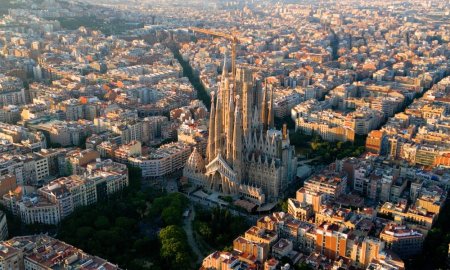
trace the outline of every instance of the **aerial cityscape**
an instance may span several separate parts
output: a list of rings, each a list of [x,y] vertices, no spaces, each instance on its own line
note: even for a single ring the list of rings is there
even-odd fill
[[[142,270],[188,269],[203,270],[373,270],[450,269],[450,13],[450,0],[29,0],[0,0],[0,270],[108,270],[119,269]]]

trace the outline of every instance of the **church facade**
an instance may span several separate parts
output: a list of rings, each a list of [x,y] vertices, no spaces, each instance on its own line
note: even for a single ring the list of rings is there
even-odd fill
[[[281,198],[288,185],[295,179],[297,166],[294,147],[290,145],[286,127],[281,131],[274,128],[273,93],[272,88],[253,77],[253,73],[248,69],[237,68],[236,73],[236,81],[232,84],[224,71],[222,75],[222,80],[216,99],[214,93],[211,94],[211,107],[209,125],[209,135],[205,159],[195,148],[189,158],[184,169],[183,174],[191,184],[202,187],[207,190],[219,192],[226,195],[239,196],[260,205],[267,202],[274,202]]]

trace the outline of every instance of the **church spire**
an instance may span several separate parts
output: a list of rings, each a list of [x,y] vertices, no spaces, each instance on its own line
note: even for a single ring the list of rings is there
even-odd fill
[[[227,134],[226,141],[227,153],[226,158],[228,162],[232,162],[233,158],[233,143],[232,145],[233,139],[234,118],[235,111],[233,91],[231,89],[231,94],[229,97],[229,107],[227,108],[228,112],[227,119],[228,117],[226,129]]]
[[[252,128],[254,129],[259,127],[259,122],[260,124],[259,120],[260,116],[258,109],[258,106],[255,106],[253,111],[252,120]]]
[[[227,60],[226,53],[224,53],[224,62],[222,70],[222,74],[221,79],[222,81],[226,78],[228,73],[227,70]]]
[[[274,128],[274,116],[273,105],[274,93],[273,86],[271,86],[271,94],[268,109],[268,116],[267,120],[268,128],[270,129]]]
[[[236,173],[237,181],[241,183],[242,177],[242,122],[242,114],[240,108],[240,102],[239,100],[240,98],[238,94],[236,97],[235,122],[234,120],[233,144],[233,169]]]
[[[215,154],[215,146],[214,148],[215,136],[214,132],[215,130],[215,107],[214,92],[211,92],[211,107],[210,111],[209,128],[209,133],[207,149],[207,163],[211,162],[214,158]]]
[[[228,125],[228,118],[229,102],[230,88],[228,75],[227,64],[227,57],[225,52],[224,57],[224,62],[222,72],[220,87],[222,92],[221,94],[222,96],[222,118],[223,124],[225,127]]]
[[[217,99],[215,117],[215,129],[214,133],[215,137],[214,136],[215,146],[215,156],[217,156],[222,150],[222,130],[223,124],[222,113],[222,96],[223,92],[221,88]]]
[[[268,86],[267,81],[266,79],[265,84],[263,91],[263,95],[261,107],[261,123],[263,130],[266,130],[267,128],[267,88]]]

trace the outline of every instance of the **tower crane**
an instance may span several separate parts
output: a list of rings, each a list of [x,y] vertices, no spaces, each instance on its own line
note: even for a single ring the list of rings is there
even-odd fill
[[[239,42],[240,42],[240,38],[238,37],[233,33],[234,34],[229,34],[212,30],[194,27],[190,27],[189,30],[195,33],[200,33],[213,36],[224,38],[230,41],[231,42],[232,54],[232,79],[233,83],[235,83],[236,71],[236,47]]]

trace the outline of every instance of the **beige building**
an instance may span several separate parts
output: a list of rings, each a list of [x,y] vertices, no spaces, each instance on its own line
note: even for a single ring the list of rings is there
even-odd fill
[[[18,106],[12,105],[8,105],[3,107],[0,107],[0,122],[6,123],[13,124],[17,123],[20,119],[20,111]]]
[[[47,122],[33,125],[33,127],[47,134],[50,140],[50,143],[59,145],[64,146],[80,145],[83,137],[88,137],[92,132],[92,125],[88,122],[81,123],[77,122],[70,122],[54,120]]]
[[[60,207],[56,204],[49,201],[42,196],[35,194],[21,196],[21,200],[17,202],[18,213],[22,222],[26,224],[34,224],[36,223],[57,225],[61,220],[61,216]]]
[[[235,87],[231,87],[227,74],[223,74],[220,90],[215,101],[213,93],[208,134],[208,141],[205,160],[197,151],[193,151],[191,161],[186,164],[183,174],[190,183],[214,191],[229,195],[239,195],[243,191],[251,189],[241,188],[248,185],[260,189],[264,195],[267,201],[275,201],[282,196],[287,187],[295,178],[297,164],[294,149],[290,144],[286,129],[282,132],[274,129],[273,90],[268,85],[263,88],[260,82],[255,80],[251,71],[241,68],[237,70]],[[197,164],[202,164],[201,168]]]
[[[436,214],[429,212],[425,208],[412,206],[408,208],[406,204],[401,202],[396,204],[390,202],[386,202],[380,209],[380,213],[387,214],[391,215],[399,219],[404,219],[408,223],[417,225],[422,226],[426,229],[431,229],[434,223],[437,218]]]
[[[12,246],[8,246],[1,243],[0,246],[0,269],[20,270],[24,268],[23,261],[23,255],[22,250],[19,249]]]
[[[305,187],[301,187],[296,193],[296,200],[300,203],[305,203],[312,206],[313,211],[316,212],[320,211],[322,205],[326,200],[326,194],[320,191],[316,191],[309,189],[305,189]]]
[[[26,103],[25,92],[25,88],[23,87],[23,83],[20,79],[13,77],[5,76],[0,73],[0,105],[18,105]]]
[[[90,149],[80,150],[82,149],[75,149],[77,150],[70,151],[66,156],[66,160],[68,168],[69,169],[67,173],[70,174],[80,174],[84,171],[86,166],[90,163],[96,161],[99,157],[100,159],[100,155],[97,151]]]
[[[179,142],[173,143],[166,144],[144,156],[129,157],[128,161],[132,165],[141,168],[143,177],[157,177],[169,174],[183,168],[191,152],[191,148],[187,145]]]
[[[244,261],[247,260],[251,263],[258,262],[263,263],[267,259],[269,252],[269,245],[263,243],[259,243],[251,241],[245,238],[240,236],[233,241],[233,249],[240,254],[239,258]]]
[[[67,121],[76,121],[80,119],[84,119],[84,105],[80,103],[80,101],[76,99],[69,99],[62,102],[58,102],[58,103],[52,106],[52,109],[55,109],[63,111],[65,115]]]
[[[377,238],[365,237],[361,240],[357,238],[357,241],[353,241],[353,244],[349,246],[350,259],[352,260],[355,266],[360,267],[364,269],[374,260],[381,258],[380,254],[383,250],[385,246],[384,242]]]
[[[128,167],[124,164],[114,162],[111,160],[102,160],[104,161],[90,163],[87,167],[88,179],[94,181],[97,188],[97,198],[99,199],[105,196],[108,196],[122,190],[129,185]],[[103,190],[104,185],[106,188],[106,195],[102,191],[100,194],[99,190]]]
[[[294,217],[295,218],[302,221],[306,221],[310,220],[313,216],[314,215],[313,206],[304,202],[300,202],[297,200],[289,197],[288,202],[288,213]]]
[[[15,215],[19,216],[24,223],[29,224],[39,223],[46,224],[57,224],[63,219],[69,215],[78,207],[90,205],[95,203],[100,199],[105,199],[110,195],[115,193],[125,188],[129,183],[127,166],[110,160],[92,162],[86,166],[86,173],[82,175],[74,175],[57,179],[36,190],[22,186],[17,190],[4,195],[3,202],[7,208],[11,210]]]
[[[305,190],[311,191],[319,193],[323,193],[325,195],[325,199],[331,199],[331,200],[335,199],[345,192],[347,184],[347,177],[345,173],[340,173],[333,170],[325,170],[320,173],[315,175],[314,175],[305,181],[304,186]]]
[[[236,265],[239,264],[239,257],[229,252],[226,252],[216,251],[204,258],[204,259],[202,263],[201,270],[208,270],[212,269],[217,270],[231,270],[235,269]]]
[[[277,233],[255,226],[253,226],[245,232],[244,237],[245,238],[250,241],[258,243],[262,243],[266,244],[271,247],[278,240],[278,236]]]
[[[143,155],[142,154],[142,146],[140,141],[131,141],[130,143],[126,144],[122,144],[118,149],[113,152],[113,156],[116,161],[123,163],[127,163],[129,157],[134,157]]]
[[[17,270],[37,270],[60,269],[101,269],[116,270],[120,269],[118,266],[98,257],[90,255],[77,248],[58,240],[42,234],[38,235],[15,237],[7,241],[0,242],[0,269]]]
[[[386,243],[386,248],[393,250],[397,254],[402,258],[409,258],[416,255],[421,253],[424,239],[425,238],[423,234],[417,231],[394,223],[392,223],[387,225],[380,234],[380,239]]]
[[[95,182],[73,174],[72,176],[60,178],[51,182],[47,185],[39,189],[38,193],[50,202],[58,206],[61,220],[65,218],[73,212],[76,208],[93,204],[97,202],[97,195]]]
[[[336,124],[334,123],[312,122],[309,122],[303,118],[296,118],[296,130],[301,130],[306,133],[310,135],[314,133],[320,135],[324,140],[331,141],[355,141],[355,131],[351,127],[347,127],[343,126],[343,123]]]

